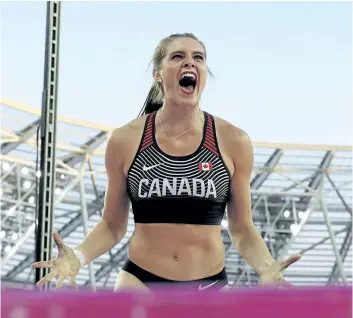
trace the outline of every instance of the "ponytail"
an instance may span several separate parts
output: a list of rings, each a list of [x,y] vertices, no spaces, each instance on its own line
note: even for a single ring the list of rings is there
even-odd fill
[[[154,81],[145,101],[143,106],[138,116],[139,117],[147,114],[152,113],[160,109],[163,105],[163,88],[161,83],[157,81]]]

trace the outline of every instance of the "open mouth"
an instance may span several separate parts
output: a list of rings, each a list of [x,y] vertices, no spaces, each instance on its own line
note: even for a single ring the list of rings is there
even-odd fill
[[[196,74],[187,72],[182,74],[179,80],[179,84],[181,88],[182,91],[187,94],[192,94],[194,93],[197,82]]]

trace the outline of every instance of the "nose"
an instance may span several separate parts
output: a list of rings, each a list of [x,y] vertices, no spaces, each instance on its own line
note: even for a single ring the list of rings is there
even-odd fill
[[[193,60],[186,59],[183,66],[185,68],[194,68],[195,66],[195,64]]]

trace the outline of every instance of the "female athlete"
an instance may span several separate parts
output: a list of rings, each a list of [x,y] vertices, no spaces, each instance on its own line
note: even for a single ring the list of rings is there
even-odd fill
[[[200,109],[200,100],[209,74],[205,45],[191,33],[171,35],[160,42],[153,55],[153,84],[139,117],[113,132],[107,143],[105,160],[108,179],[103,217],[78,246],[72,249],[64,244],[58,233],[52,234],[60,252],[57,258],[47,262],[35,262],[32,267],[51,267],[51,272],[37,283],[38,287],[58,276],[57,287],[61,287],[66,278],[75,286],[75,278],[81,267],[112,249],[126,235],[130,203],[134,214],[135,230],[129,244],[128,259],[117,277],[115,290],[136,288],[150,290],[157,284],[180,284],[201,290],[210,289],[222,290],[226,288],[228,283],[225,267],[224,247],[221,234],[221,223],[227,207],[228,229],[233,244],[239,253],[259,274],[261,283],[290,284],[283,277],[283,270],[300,259],[300,255],[293,256],[283,262],[276,261],[270,254],[265,242],[254,227],[251,211],[250,177],[253,166],[254,155],[251,141],[245,132],[226,121]]]

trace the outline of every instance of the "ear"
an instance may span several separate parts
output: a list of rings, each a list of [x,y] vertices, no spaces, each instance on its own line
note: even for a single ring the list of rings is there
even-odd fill
[[[153,77],[156,81],[161,82],[162,82],[162,79],[161,72],[156,69],[153,71]]]

